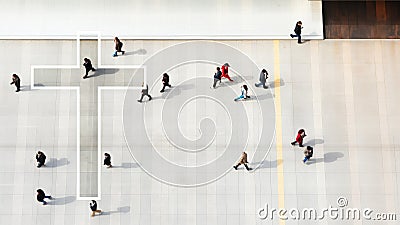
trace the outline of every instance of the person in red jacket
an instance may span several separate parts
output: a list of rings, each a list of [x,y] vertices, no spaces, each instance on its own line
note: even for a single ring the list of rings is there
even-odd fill
[[[227,63],[225,63],[225,64],[221,66],[221,70],[222,74],[221,78],[224,77],[228,79],[229,81],[233,81],[230,77],[228,73],[228,67],[229,67],[231,66]]]
[[[296,142],[298,143],[300,147],[304,147],[303,144],[303,140],[305,136],[307,136],[304,129],[300,129],[298,132],[298,133],[296,138],[297,139],[290,144],[294,146],[296,143]]]

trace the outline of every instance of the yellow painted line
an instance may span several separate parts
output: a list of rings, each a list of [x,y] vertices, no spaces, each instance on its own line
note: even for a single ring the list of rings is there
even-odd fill
[[[275,114],[276,122],[275,120],[276,128],[276,136],[277,164],[278,186],[278,208],[284,208],[284,182],[283,165],[282,142],[282,119],[281,106],[280,83],[280,59],[279,44],[279,40],[274,40],[273,44],[274,46],[274,86],[275,104],[276,116]],[[286,220],[279,220],[279,225],[284,225]]]

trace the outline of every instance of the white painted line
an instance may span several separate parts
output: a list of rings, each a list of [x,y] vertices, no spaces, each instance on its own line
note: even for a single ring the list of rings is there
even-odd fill
[[[82,39],[87,40],[98,40],[98,69],[105,69],[115,68],[124,69],[144,69],[144,83],[147,84],[146,67],[141,65],[101,65],[101,37],[100,32],[96,31],[79,31],[74,39],[77,41],[76,54],[76,64],[72,65],[31,65],[31,89],[44,90],[75,90],[77,94],[77,133],[76,131],[77,137],[77,200],[101,200],[101,161],[102,157],[101,150],[101,90],[141,90],[143,86],[108,86],[98,87],[99,92],[98,93],[98,142],[98,196],[92,197],[81,197],[80,186],[81,185],[80,178],[80,88],[76,86],[35,86],[35,69],[80,69],[80,46],[81,46],[80,42]]]

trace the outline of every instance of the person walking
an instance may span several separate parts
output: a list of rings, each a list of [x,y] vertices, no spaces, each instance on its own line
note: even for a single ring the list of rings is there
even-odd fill
[[[262,69],[261,73],[260,71],[259,79],[260,83],[254,85],[257,87],[261,86],[262,85],[264,89],[268,88],[265,84],[268,77],[268,71],[267,73],[266,69]]]
[[[136,100],[141,103],[143,99],[144,96],[148,96],[150,102],[152,99],[152,98],[148,93],[148,85],[146,85],[146,87],[142,89],[141,94],[142,92],[141,97],[139,100]],[[142,87],[144,87],[144,84],[142,84]]]
[[[238,168],[238,166],[240,166],[242,163],[245,167],[247,171],[252,170],[252,168],[249,168],[247,164],[248,164],[247,157],[247,153],[245,152],[243,152],[240,159],[239,160],[237,164],[237,165],[233,166],[233,167],[236,171]]]
[[[48,196],[45,195],[45,192],[41,189],[37,189],[37,197],[36,195],[37,201],[38,201],[42,203],[44,205],[45,205],[48,203],[43,199],[47,198],[51,200],[52,199],[53,199],[50,195]]]
[[[46,156],[43,152],[39,151],[38,151],[36,155],[36,159],[38,164],[37,165],[38,169],[39,168],[43,166],[44,166],[46,158]]]
[[[296,140],[291,143],[292,146],[293,144],[293,146],[297,143],[298,143],[300,147],[304,147],[303,144],[303,140],[305,136],[307,136],[304,129],[300,129],[298,132],[297,137],[296,135]]]
[[[313,147],[309,146],[308,145],[304,151],[305,158],[303,159],[303,163],[306,163],[313,155]]]
[[[113,53],[113,57],[117,57],[119,55],[116,53],[120,52],[122,53],[123,56],[125,52],[126,51],[122,51],[122,49],[123,43],[118,39],[120,38],[116,37],[114,39],[115,46],[115,50],[116,50],[114,54]]]
[[[302,26],[302,22],[300,21],[298,21],[295,26],[294,32],[296,33],[294,35],[292,34],[289,35],[293,38],[296,37],[298,37],[298,44],[299,44],[303,43],[301,41],[301,29],[303,28]]]
[[[222,73],[220,67],[215,68],[217,69],[217,71],[214,75],[214,80],[213,87],[215,90],[218,80],[221,85],[221,79]]]
[[[234,101],[237,101],[241,99],[246,99],[251,97],[248,95],[248,89],[247,85],[242,85],[241,88],[241,95],[234,99]]]
[[[12,85],[14,84],[16,88],[17,88],[15,92],[19,92],[20,90],[20,79],[18,75],[16,74],[12,74],[12,82],[9,84]]]
[[[169,87],[169,88],[173,87],[169,84],[169,76],[166,72],[165,74],[164,72],[162,80],[163,86],[162,90],[159,92],[163,93],[165,91],[165,87]]]
[[[91,215],[91,217],[94,217],[96,212],[100,214],[102,213],[102,211],[98,209],[97,208],[97,202],[94,200],[92,200],[89,205],[90,205],[90,208],[92,212]]]
[[[96,70],[92,65],[91,60],[87,58],[84,58],[84,62],[83,65],[85,68],[85,76],[82,78],[84,79],[88,78],[88,73],[91,71],[96,71]]]
[[[110,154],[106,153],[104,153],[105,158],[104,159],[104,165],[108,166],[106,167],[108,168],[112,167],[111,162],[111,158]]]
[[[230,81],[232,82],[233,81],[230,77],[228,73],[228,68],[231,66],[227,63],[225,63],[225,64],[221,66],[222,77],[226,78]]]

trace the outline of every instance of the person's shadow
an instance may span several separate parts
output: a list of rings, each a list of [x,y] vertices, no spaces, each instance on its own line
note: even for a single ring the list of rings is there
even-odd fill
[[[118,207],[117,210],[109,211],[103,211],[101,215],[109,215],[117,213],[126,213],[130,212],[130,206],[125,206],[123,207]]]
[[[54,168],[55,167],[60,167],[66,165],[68,165],[70,163],[67,158],[59,158],[61,159],[54,158],[50,158],[45,164],[46,167]]]
[[[302,144],[305,146],[314,146],[319,144],[323,144],[324,142],[324,140],[322,139],[312,139],[310,140],[309,140],[305,143]]]
[[[93,73],[95,74],[88,75],[87,78],[91,78],[105,75],[114,75],[120,70],[118,69],[95,69],[97,70]]]
[[[268,88],[272,89],[276,87],[275,85],[275,81],[270,81],[272,82],[269,82],[267,86],[268,86]],[[279,79],[280,83],[280,87],[284,86],[285,84],[285,83],[283,79]]]
[[[330,153],[325,153],[323,158],[311,158],[308,162],[308,164],[315,164],[324,162],[325,163],[331,163],[336,161],[340,158],[344,157],[344,154],[340,152],[328,152]]]
[[[122,164],[118,166],[114,166],[113,164],[112,168],[121,168],[128,169],[133,168],[137,168],[140,166],[136,163],[122,163]]]
[[[122,56],[134,55],[136,54],[139,55],[143,55],[147,54],[147,51],[144,49],[137,49],[139,50],[128,52],[124,52],[126,53]]]
[[[65,205],[73,202],[74,200],[75,202],[76,197],[74,196],[66,196],[64,197],[58,198],[54,198],[46,203],[48,203],[48,205]]]
[[[255,170],[259,169],[272,168],[276,168],[280,165],[282,164],[282,160],[275,160],[271,161],[265,160],[264,161],[253,163],[252,164],[252,165],[256,165],[254,169]]]

